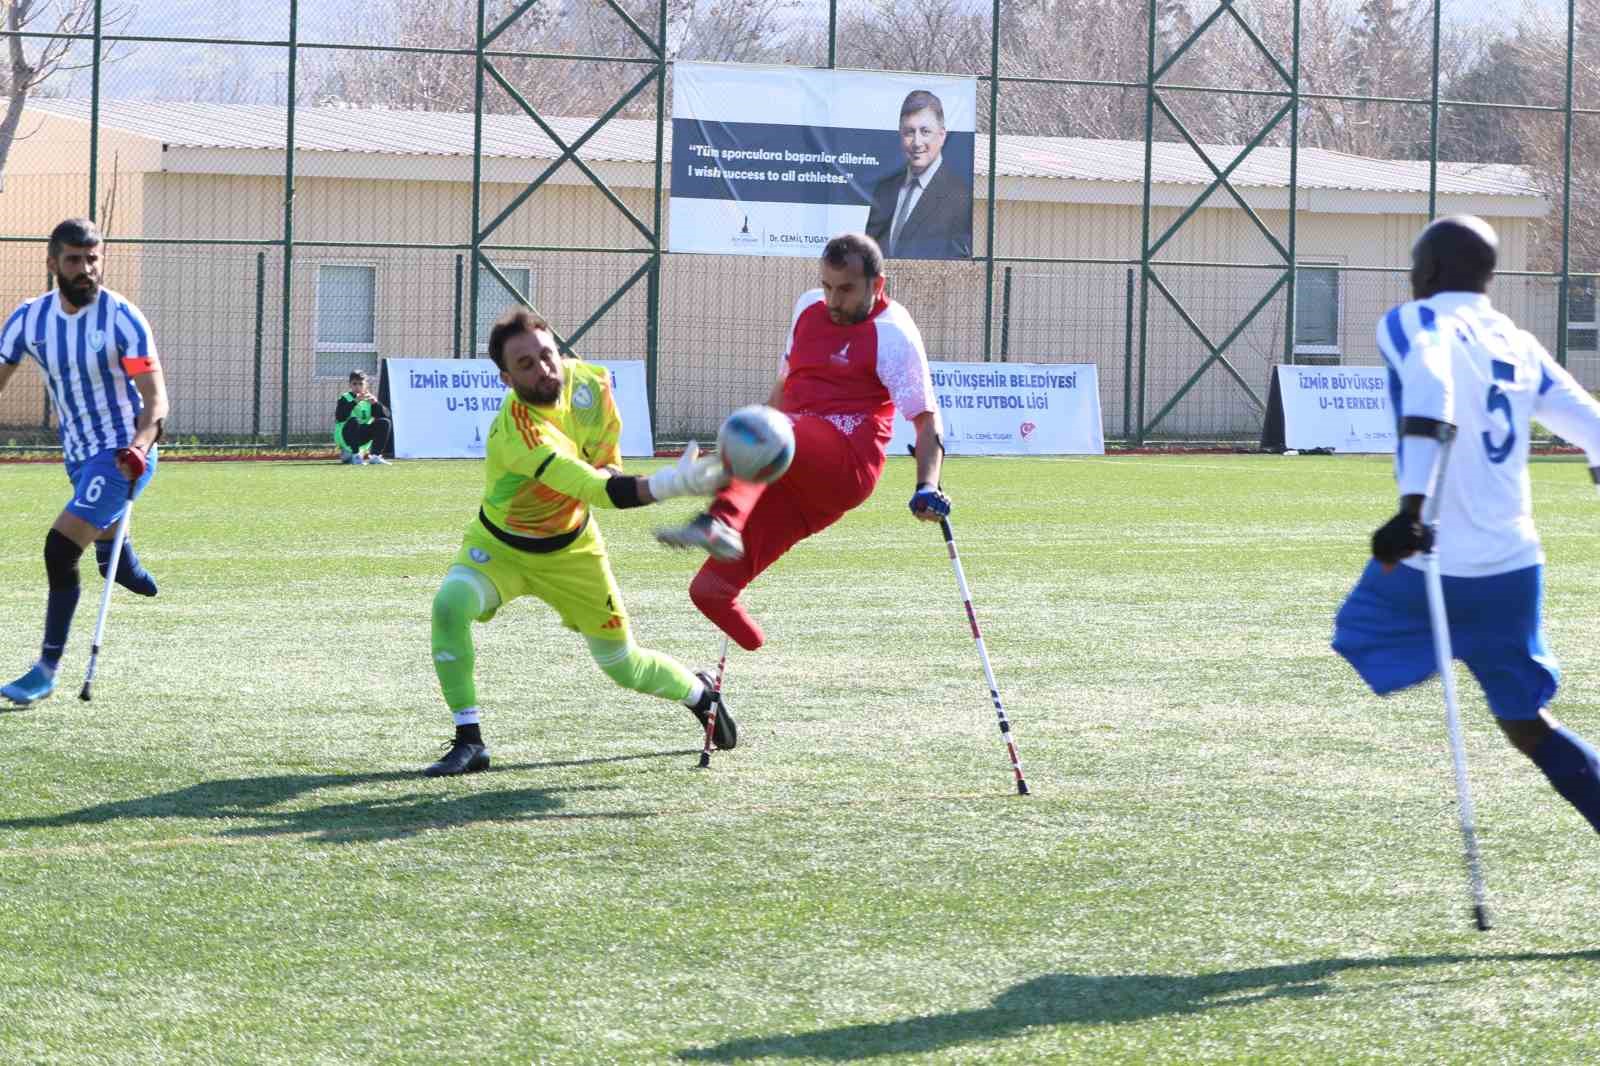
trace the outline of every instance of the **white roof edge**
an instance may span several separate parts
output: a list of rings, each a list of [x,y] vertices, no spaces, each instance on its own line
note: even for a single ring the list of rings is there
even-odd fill
[[[351,179],[395,180],[397,159],[410,159],[405,180],[454,182],[471,180],[471,159],[458,156],[400,156],[390,153],[353,153],[303,149],[297,152],[297,176],[303,179],[323,177]],[[1142,201],[1141,183],[1077,178],[1048,178],[1000,175],[996,182],[1005,200],[1138,207]],[[163,172],[280,177],[285,169],[282,149],[167,147],[162,154]],[[1296,199],[1300,213],[1379,214],[1402,213],[1426,214],[1426,192],[1312,188],[1301,188]],[[1439,192],[1436,199],[1454,211],[1501,217],[1545,217],[1552,207],[1542,195]],[[651,188],[654,178],[653,163],[599,160],[588,165],[608,183],[624,188]],[[529,182],[548,167],[548,159],[485,159],[484,178],[493,183]],[[1159,207],[1187,206],[1195,201],[1196,186],[1158,181],[1152,185],[1152,205]],[[1287,210],[1288,191],[1285,187],[1251,186],[1238,191],[1256,210]],[[549,180],[556,185],[584,185],[588,180],[573,168],[565,167]],[[1212,193],[1210,207],[1231,208],[1233,201],[1221,190]],[[979,180],[974,187],[975,200],[984,201],[988,183]]]
[[[162,149],[162,171],[258,174],[263,157],[283,159],[282,146],[188,144],[174,136],[164,141],[160,127],[139,129],[136,122],[119,122],[102,108],[101,125],[125,137],[145,141]],[[1319,198],[1349,194],[1381,197],[1427,195],[1413,183],[1403,183],[1403,174],[1386,180],[1398,167],[1425,165],[1425,161],[1375,159],[1302,145],[1302,152],[1347,161],[1354,170],[1348,177],[1337,169],[1300,188],[1300,196],[1312,198],[1305,210],[1328,210],[1315,204]],[[1478,188],[1460,192],[1441,187],[1436,195],[1455,204],[1461,199],[1486,198],[1527,203],[1521,210],[1499,212],[1530,217],[1545,215],[1551,208],[1524,169],[1510,164],[1441,162],[1440,185],[1479,184]],[[428,174],[415,175],[421,180],[452,180],[438,176],[438,170],[471,158],[470,154],[452,150],[401,152],[382,144],[375,150],[324,145],[296,148],[297,159],[334,158],[342,160],[341,169],[347,177],[393,179],[396,159],[410,160]],[[1046,165],[1039,173],[1029,173],[1030,159],[1000,160],[1014,170],[997,173],[995,181],[1008,186],[1042,183],[1058,189],[1080,191],[1120,185],[1132,190],[1136,200],[1142,196],[1142,175],[1127,177],[1092,174],[1053,174]],[[624,168],[654,163],[637,157],[631,127],[618,130],[609,154],[584,155],[589,166]],[[550,151],[535,155],[485,153],[485,165],[502,172],[529,167],[545,168],[555,156]],[[30,100],[29,107],[63,121],[88,123],[83,100]],[[1001,134],[1001,145],[1008,155],[1036,153],[1041,145],[1082,139]],[[1248,202],[1286,192],[1287,183],[1260,178],[1259,172],[1249,183],[1234,186]],[[1157,179],[1152,188],[1168,190],[1190,202],[1204,182]],[[1060,195],[1025,194],[1021,189],[1007,188],[1010,198],[1050,201],[1064,198]],[[975,173],[975,194],[982,199],[989,178],[984,168]],[[1099,166],[1117,161],[1122,148],[1099,154]],[[362,109],[306,109],[348,116],[361,115]],[[143,101],[109,101],[118,107],[152,107]],[[348,129],[337,128],[326,140],[335,146]],[[1104,193],[1090,202],[1118,202],[1123,198]],[[1472,168],[1494,168],[1475,183]],[[1338,210],[1371,213],[1348,203]],[[1125,146],[1137,142],[1103,141],[1094,144]],[[248,163],[235,171],[228,162]],[[406,112],[373,110],[391,116]],[[1051,149],[1058,159],[1065,147]],[[635,184],[619,176],[619,185]],[[1526,180],[1525,192],[1514,187]],[[188,105],[219,108],[230,105]],[[619,120],[635,124],[643,120]]]

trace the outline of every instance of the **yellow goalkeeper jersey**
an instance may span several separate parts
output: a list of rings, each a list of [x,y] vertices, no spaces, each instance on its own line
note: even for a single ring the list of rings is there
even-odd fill
[[[615,402],[608,369],[564,358],[563,388],[559,400],[550,406],[529,405],[510,390],[489,432],[486,448],[486,486],[481,507],[484,516],[501,530],[522,537],[547,539],[582,529],[591,506],[613,507],[604,487],[610,475],[597,468],[620,467],[621,418]]]

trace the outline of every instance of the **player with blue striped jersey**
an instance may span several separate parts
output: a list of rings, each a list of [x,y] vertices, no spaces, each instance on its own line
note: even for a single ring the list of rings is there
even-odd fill
[[[1486,292],[1496,263],[1497,237],[1488,223],[1470,215],[1438,219],[1423,230],[1413,247],[1412,289],[1416,299],[1389,311],[1377,325],[1378,346],[1387,366],[1399,433],[1395,463],[1400,511],[1372,535],[1372,559],[1336,617],[1333,648],[1347,658],[1373,690],[1381,695],[1424,681],[1437,671],[1420,554],[1436,545],[1454,657],[1468,664],[1502,732],[1545,774],[1556,790],[1600,832],[1600,758],[1585,740],[1552,717],[1546,707],[1558,688],[1559,670],[1542,634],[1543,552],[1533,523],[1528,458],[1533,420],[1585,449],[1594,479],[1600,483],[1600,406],[1534,338],[1492,307]],[[1438,522],[1432,529],[1422,521],[1424,502],[1438,495]]]
[[[140,495],[153,476],[157,465],[156,443],[169,408],[164,379],[149,324],[133,304],[100,284],[100,235],[93,221],[79,218],[62,221],[51,234],[46,263],[57,284],[55,290],[21,304],[0,329],[0,391],[27,357],[41,367],[58,425],[72,496],[46,536],[44,553],[48,590],[44,638],[39,659],[20,678],[0,688],[0,696],[24,706],[50,695],[80,593],[78,566],[83,551],[94,542],[102,577],[108,568],[115,528],[130,501]],[[155,596],[157,586],[125,539],[116,576],[116,581],[140,595]]]

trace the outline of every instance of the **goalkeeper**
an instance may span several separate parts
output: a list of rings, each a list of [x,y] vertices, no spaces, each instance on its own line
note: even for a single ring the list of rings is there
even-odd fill
[[[432,602],[432,651],[435,670],[457,729],[445,755],[422,772],[430,777],[487,770],[491,760],[480,729],[480,709],[474,683],[473,621],[488,622],[502,605],[527,594],[549,603],[566,626],[582,634],[599,669],[624,688],[683,703],[703,725],[717,697],[706,674],[695,674],[671,657],[636,646],[591,507],[631,508],[682,495],[712,495],[726,484],[726,475],[714,457],[698,458],[692,443],[680,461],[645,478],[619,472],[621,423],[606,370],[561,357],[547,322],[518,307],[494,325],[488,341],[489,354],[510,390],[491,428],[486,446],[486,487],[480,509]],[[714,740],[719,748],[734,748],[738,729],[727,709],[718,702]]]

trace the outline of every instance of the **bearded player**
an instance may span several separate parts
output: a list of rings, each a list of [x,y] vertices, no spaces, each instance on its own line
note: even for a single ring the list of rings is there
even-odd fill
[[[39,658],[22,676],[0,688],[0,697],[25,706],[48,697],[56,688],[56,676],[80,594],[79,562],[86,547],[94,543],[102,576],[109,567],[114,531],[128,505],[146,488],[157,468],[157,441],[169,409],[165,381],[149,324],[134,303],[101,285],[101,236],[93,220],[75,217],[58,223],[48,239],[47,266],[56,283],[56,290],[22,303],[0,328],[0,391],[26,356],[39,363],[57,420],[68,478],[74,483],[73,496],[46,534],[43,554],[47,580],[46,619]],[[115,580],[141,596],[156,596],[158,587],[125,539]]]
[[[486,449],[486,487],[479,511],[466,530],[462,546],[435,597],[432,612],[433,664],[457,729],[445,755],[423,771],[428,776],[449,776],[488,769],[491,757],[482,736],[474,675],[473,621],[488,622],[502,605],[527,594],[550,604],[566,627],[580,632],[599,668],[621,687],[683,703],[704,724],[714,704],[717,708],[714,741],[722,749],[736,746],[737,724],[711,685],[672,658],[634,645],[627,616],[592,508],[630,508],[684,495],[710,495],[728,482],[716,458],[699,458],[692,443],[679,463],[642,478],[620,473],[621,424],[606,369],[563,358],[547,323],[524,309],[515,309],[496,323],[489,336],[488,351],[509,391],[490,431]]]
[[[917,486],[909,507],[918,519],[935,523],[950,513],[950,500],[938,487],[942,458],[942,427],[920,332],[904,307],[886,296],[883,256],[876,242],[863,234],[844,234],[828,242],[820,259],[820,288],[806,292],[796,304],[782,368],[767,403],[793,420],[796,454],[785,476],[770,485],[735,481],[719,492],[707,511],[684,526],[656,531],[663,544],[704,549],[710,556],[689,586],[695,606],[742,648],[755,651],[764,644],[764,633],[740,601],[743,590],[797,542],[825,529],[870,497],[883,471],[895,410],[914,424]]]

